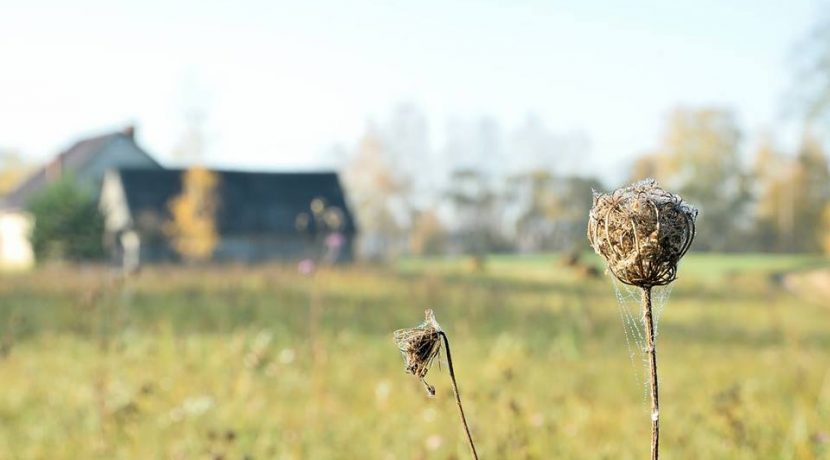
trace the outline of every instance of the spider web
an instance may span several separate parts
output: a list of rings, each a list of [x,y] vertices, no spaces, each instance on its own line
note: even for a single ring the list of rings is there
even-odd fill
[[[627,285],[617,280],[611,276],[614,288],[619,312],[622,321],[626,344],[633,370],[633,377],[635,382],[642,387],[644,403],[648,397],[649,379],[646,333],[642,318],[642,292],[640,288]],[[659,336],[659,323],[667,301],[671,292],[671,286],[652,287],[652,310],[654,323],[655,347]],[[638,367],[635,362],[635,358],[641,362],[638,374]]]

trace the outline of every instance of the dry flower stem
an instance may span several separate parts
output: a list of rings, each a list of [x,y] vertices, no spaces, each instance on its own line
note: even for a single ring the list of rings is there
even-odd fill
[[[405,368],[406,372],[416,376],[425,386],[430,396],[435,396],[435,387],[426,382],[425,378],[434,360],[440,353],[442,338],[445,347],[450,376],[456,401],[472,455],[474,460],[479,460],[464,411],[455,375],[448,337],[437,322],[432,309],[426,309],[425,314],[425,321],[418,327],[394,331],[394,339],[405,360]]]
[[[653,287],[666,285],[676,280],[678,263],[690,247],[695,235],[695,221],[699,211],[683,201],[680,196],[665,191],[652,179],[647,179],[607,194],[595,192],[593,206],[589,214],[588,239],[595,252],[606,261],[609,271],[622,283],[639,287],[642,291],[643,321],[647,343],[645,352],[648,356],[652,429],[651,460],[658,460],[659,436],[659,406],[655,335],[651,293]]]
[[[439,333],[443,339],[445,347],[445,351],[447,356],[448,366],[454,392],[461,419],[463,424],[472,455],[475,460],[478,460],[478,456],[476,450],[471,434],[464,412],[455,376],[454,371],[449,342],[446,334],[442,330]]]
[[[659,396],[657,370],[656,351],[654,324],[652,310],[651,287],[642,287],[643,316],[643,321],[646,333],[648,362],[649,366],[651,406],[652,433],[651,456],[651,460],[657,460],[659,453]]]

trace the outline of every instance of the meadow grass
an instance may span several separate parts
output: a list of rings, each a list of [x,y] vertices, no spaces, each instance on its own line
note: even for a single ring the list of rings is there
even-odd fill
[[[433,308],[453,342],[453,358],[481,459],[640,459],[648,456],[648,407],[640,362],[631,360],[610,279],[586,279],[560,264],[557,256],[494,256],[483,272],[470,270],[463,259],[404,259],[397,268],[356,267],[322,270],[313,278],[300,276],[292,266],[178,268],[154,267],[123,283],[103,268],[56,267],[0,278],[0,458],[17,459],[285,458],[292,459],[464,459],[468,454],[449,381],[436,366],[430,373],[438,395],[430,400],[419,382],[405,373],[391,334]],[[776,273],[828,264],[824,259],[786,256],[717,256],[690,254],[684,262],[659,327],[661,361],[661,451],[669,459],[830,459],[830,305],[802,301],[778,286]],[[321,303],[317,342],[322,352],[311,354],[309,303],[315,289]]]

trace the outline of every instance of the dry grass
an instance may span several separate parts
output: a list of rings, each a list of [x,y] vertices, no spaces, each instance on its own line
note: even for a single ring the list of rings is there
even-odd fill
[[[451,413],[456,407],[446,368],[433,366],[430,376],[437,393],[432,400],[402,368],[400,357],[390,348],[389,331],[410,323],[428,305],[439,306],[442,324],[453,341],[453,353],[474,438],[482,458],[541,459],[642,459],[648,448],[636,440],[648,435],[648,426],[633,422],[646,411],[640,369],[630,363],[615,302],[606,280],[588,281],[564,270],[553,257],[515,258],[493,257],[485,273],[470,273],[461,261],[413,261],[403,273],[365,269],[321,272],[316,281],[321,299],[320,342],[325,358],[314,386],[307,320],[312,281],[297,274],[295,267],[152,269],[117,290],[98,269],[56,268],[27,275],[0,277],[0,327],[8,352],[0,361],[0,458],[19,459],[213,459],[269,458],[286,459],[460,459],[468,455],[464,435]],[[662,372],[665,455],[673,459],[830,459],[830,330],[830,310],[801,300],[773,283],[762,266],[782,266],[776,260],[754,257],[749,265],[734,257],[699,257],[688,255],[661,326]]]

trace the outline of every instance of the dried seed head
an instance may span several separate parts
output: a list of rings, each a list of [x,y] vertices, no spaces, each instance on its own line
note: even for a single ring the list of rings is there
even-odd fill
[[[689,248],[695,235],[695,222],[698,210],[686,203],[678,195],[663,191],[653,179],[647,179],[608,194],[595,193],[588,225],[588,239],[595,252],[605,259],[609,269],[621,282],[641,287],[650,287],[668,284],[676,278],[677,264]]]
[[[439,354],[441,347],[441,327],[437,322],[431,308],[425,311],[426,320],[416,328],[401,329],[394,332],[394,339],[405,360],[405,371],[417,377],[422,381],[430,395],[435,395],[435,388],[426,382],[425,378],[433,361]]]

